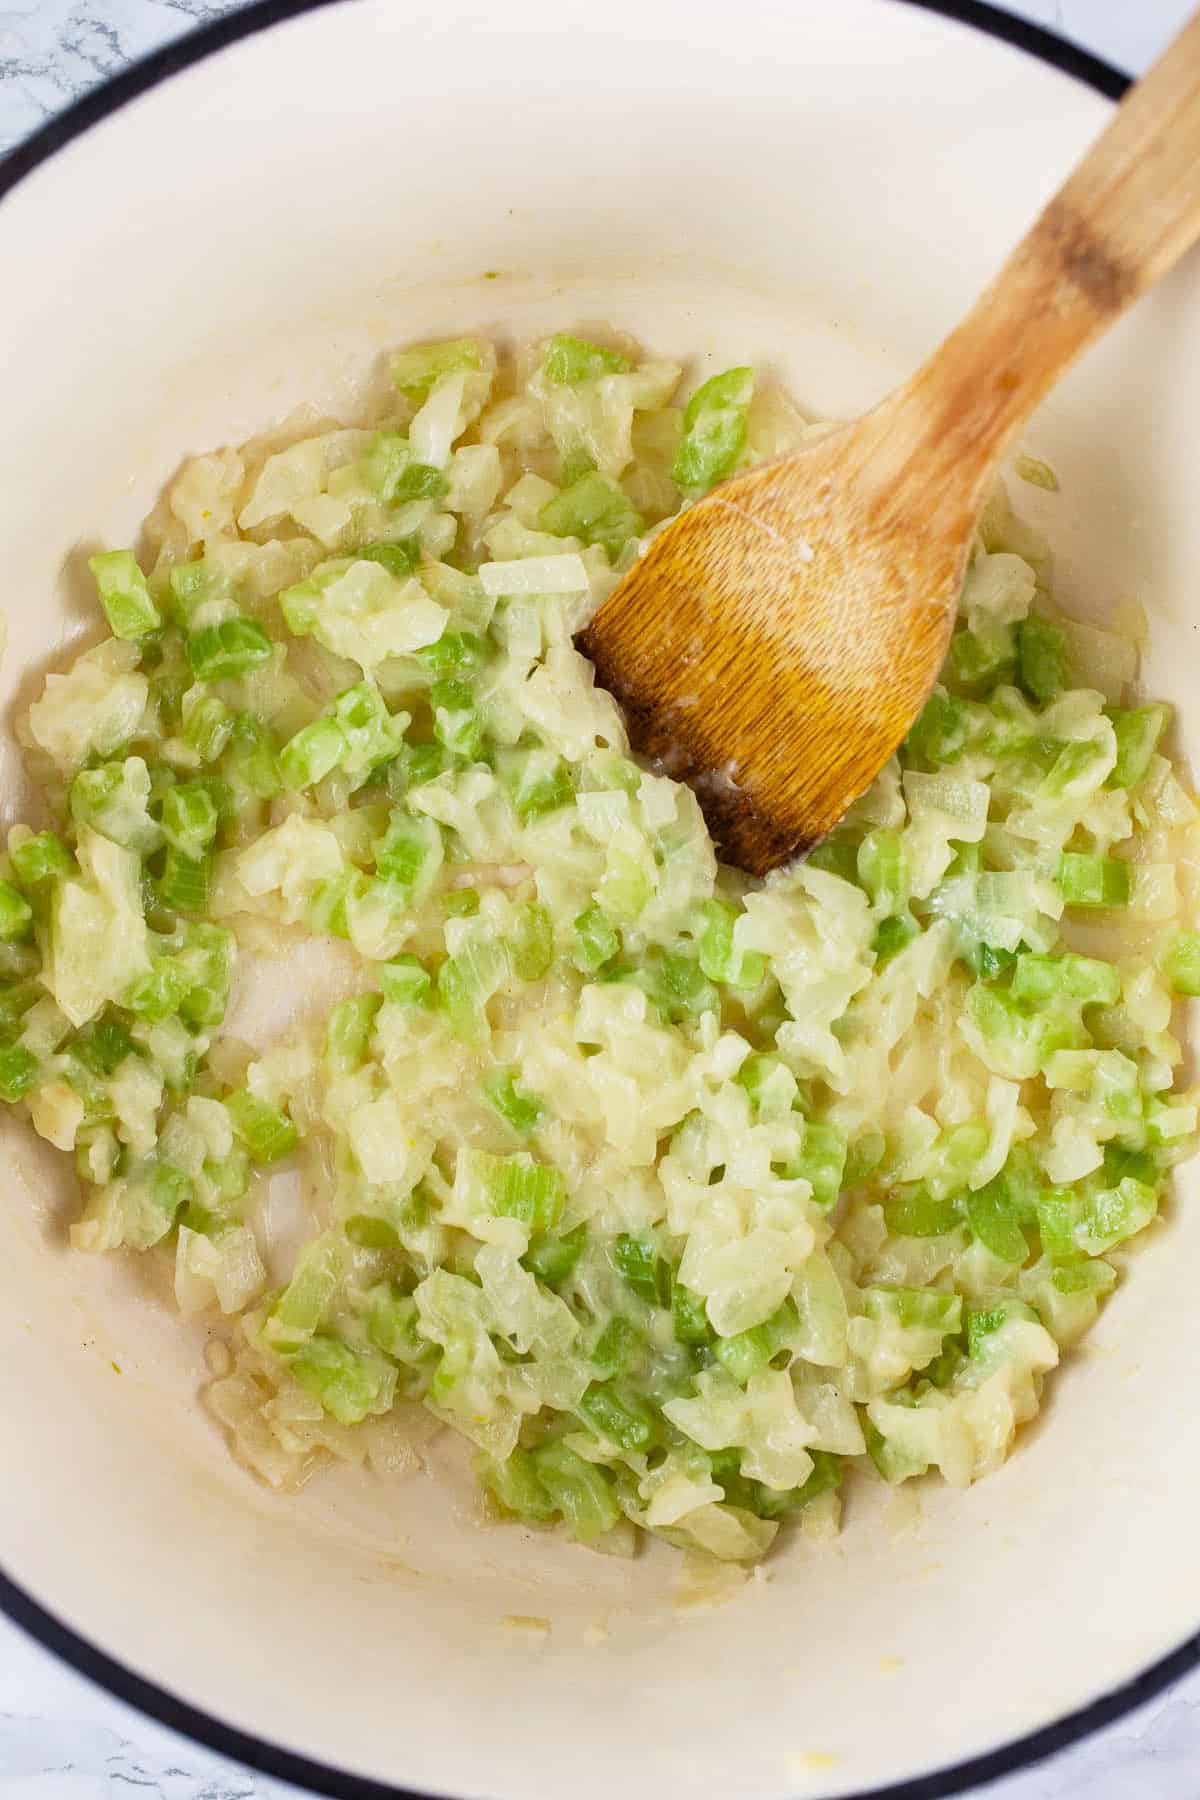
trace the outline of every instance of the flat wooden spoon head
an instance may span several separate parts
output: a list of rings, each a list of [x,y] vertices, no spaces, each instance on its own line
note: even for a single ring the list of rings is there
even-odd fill
[[[683,513],[657,537],[579,638],[604,684],[623,702],[634,747],[695,787],[722,855],[757,875],[806,850],[834,825],[897,748],[936,679],[949,639],[977,511],[1009,438],[1078,353],[1184,252],[1200,233],[1200,17],[1198,13],[1137,87],[963,322],[908,384],[863,420],[833,432],[801,452],[738,475]]]
[[[624,706],[634,746],[673,776],[693,784],[722,857],[758,874],[809,848],[833,826],[893,753],[928,695],[945,655],[964,572],[975,495],[952,493],[931,521],[928,496],[911,493],[887,443],[889,414],[882,411],[855,425],[838,429],[797,455],[759,466],[725,483],[679,516],[658,536],[579,639],[603,683]]]

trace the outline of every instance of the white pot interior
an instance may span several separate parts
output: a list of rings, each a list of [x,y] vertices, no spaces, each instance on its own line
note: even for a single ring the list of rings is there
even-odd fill
[[[393,0],[359,0],[313,12],[238,43],[145,94],[35,170],[0,206],[7,472],[0,496],[10,638],[0,688],[6,720],[87,628],[79,576],[86,550],[125,541],[184,455],[246,437],[308,400],[348,420],[383,348],[417,336],[484,329],[510,337],[613,321],[669,354],[774,365],[815,413],[850,413],[877,397],[945,331],[1108,113],[1083,85],[961,25],[885,0],[729,9],[713,0],[611,0],[600,15],[574,0],[402,7]],[[575,1795],[856,1793],[977,1756],[1105,1694],[1192,1634],[1200,1611],[1200,1550],[1190,1504],[1200,1473],[1200,1420],[1182,1376],[1200,1233],[1185,1169],[1173,1213],[1136,1251],[1133,1271],[1004,1471],[964,1495],[921,1483],[917,1514],[861,1493],[833,1546],[794,1541],[720,1607],[680,1605],[682,1562],[668,1551],[620,1564],[514,1526],[480,1530],[453,1454],[437,1449],[431,1472],[397,1483],[332,1473],[293,1499],[271,1496],[235,1467],[194,1397],[204,1378],[204,1328],[186,1328],[134,1267],[75,1256],[64,1243],[74,1197],[53,1156],[9,1123],[0,1341],[10,1476],[0,1487],[0,1562],[29,1594],[112,1657],[227,1724],[330,1765],[431,1793],[539,1800]],[[1145,688],[1179,707],[1181,751],[1193,748],[1200,517],[1191,488],[1200,444],[1200,271],[1182,270],[1076,372],[1027,433],[1026,446],[1058,468],[1063,492],[1022,502],[1052,533],[1064,603],[1097,616],[1137,593],[1153,619]],[[0,763],[5,825],[20,813],[19,766],[9,740]]]

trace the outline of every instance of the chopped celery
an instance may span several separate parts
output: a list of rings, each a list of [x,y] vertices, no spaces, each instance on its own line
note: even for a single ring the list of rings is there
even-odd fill
[[[811,1182],[813,1203],[825,1209],[833,1207],[836,1203],[841,1189],[847,1152],[847,1140],[845,1132],[835,1125],[806,1119],[800,1155],[787,1163],[786,1172],[788,1179],[802,1179]]]
[[[618,1313],[610,1317],[594,1344],[591,1354],[592,1364],[607,1377],[628,1372],[637,1362],[642,1350],[643,1340],[630,1321]]]
[[[356,1350],[336,1337],[315,1335],[287,1361],[290,1372],[299,1385],[316,1396],[325,1410],[345,1426],[359,1423],[370,1414],[387,1410],[394,1387],[394,1375],[378,1357]]]
[[[1129,710],[1116,707],[1106,707],[1106,713],[1113,725],[1117,747],[1116,762],[1105,783],[1109,788],[1129,788],[1137,786],[1145,777],[1161,737],[1171,719],[1171,707],[1160,704]]]
[[[26,937],[32,929],[33,915],[31,906],[18,889],[10,882],[0,879],[0,941],[11,942]]]
[[[163,797],[160,816],[161,827],[168,844],[183,856],[191,858],[199,856],[216,836],[219,823],[218,809],[210,789],[201,783],[181,783],[168,788]]]
[[[445,375],[478,370],[483,367],[482,349],[478,339],[462,338],[416,346],[394,356],[391,365],[392,380],[397,388],[412,400],[424,397],[435,383]]]
[[[614,1267],[636,1295],[650,1305],[670,1307],[673,1282],[671,1267],[659,1254],[655,1245],[649,1240],[629,1234],[620,1234],[614,1240],[609,1253]]]
[[[510,943],[514,971],[521,981],[539,981],[547,974],[552,964],[554,952],[554,934],[552,917],[545,907],[535,902],[525,902],[515,909]]]
[[[531,1462],[541,1486],[573,1535],[585,1542],[592,1541],[617,1525],[620,1511],[607,1475],[601,1468],[587,1462],[559,1439],[548,1443],[532,1453]]]
[[[919,929],[915,919],[908,912],[882,919],[875,932],[871,947],[875,955],[877,968],[883,968],[918,935]]]
[[[867,834],[858,848],[857,863],[858,880],[868,894],[877,913],[887,916],[899,913],[907,905],[910,889],[908,866],[899,833],[893,830],[878,829]]]
[[[1018,677],[1022,688],[1040,705],[1045,705],[1055,699],[1068,684],[1067,652],[1065,636],[1056,626],[1044,620],[1030,617],[1020,625],[1017,633]]]
[[[679,1343],[687,1345],[707,1345],[712,1343],[715,1335],[708,1319],[704,1299],[676,1281],[672,1286],[671,1305],[674,1336]]]
[[[523,1264],[541,1284],[556,1289],[569,1279],[578,1262],[584,1247],[585,1229],[580,1228],[564,1237],[536,1232],[531,1238],[529,1246],[521,1259]]]
[[[766,972],[766,957],[759,951],[740,951],[734,943],[734,927],[737,915],[732,908],[717,900],[704,901],[698,916],[699,929],[697,935],[700,968],[710,980],[727,983],[738,988],[758,987]]]
[[[542,364],[543,373],[549,382],[560,385],[576,385],[608,374],[628,372],[630,366],[628,359],[618,352],[566,334],[558,334],[550,339]]]
[[[1057,881],[1066,904],[1089,907],[1121,907],[1127,905],[1132,891],[1132,866],[1127,862],[1108,856],[1086,853],[1063,852],[1058,860]]]
[[[1013,969],[1012,992],[1016,998],[1038,1005],[1060,997],[1079,1000],[1083,1003],[1115,1004],[1120,995],[1120,974],[1113,965],[1096,959],[1073,954],[1049,955],[1023,953],[1017,956]]]
[[[696,391],[685,410],[683,435],[671,471],[674,480],[688,492],[703,492],[732,472],[746,444],[746,413],[754,394],[754,376],[751,368],[734,368],[711,378]]]
[[[526,1135],[537,1128],[545,1116],[545,1105],[539,1098],[518,1086],[512,1070],[496,1070],[484,1080],[483,1089],[486,1099],[502,1119],[521,1135]]]
[[[28,836],[21,841],[10,844],[10,859],[17,882],[26,890],[38,890],[49,882],[69,875],[75,868],[74,858],[60,837],[49,830]]]
[[[767,1319],[759,1325],[728,1338],[717,1338],[713,1345],[713,1352],[718,1361],[739,1384],[744,1385],[753,1374],[764,1368],[798,1331],[799,1317],[795,1303],[789,1298]]]
[[[1161,958],[1163,973],[1175,993],[1192,997],[1200,996],[1200,932],[1182,931],[1170,934]]]
[[[927,1237],[938,1236],[954,1230],[959,1222],[959,1209],[957,1200],[953,1197],[936,1198],[927,1191],[919,1189],[905,1193],[897,1193],[883,1202],[884,1217],[889,1231],[900,1236]]]
[[[374,1019],[381,1003],[381,996],[372,992],[346,998],[335,1006],[329,1017],[325,1041],[325,1058],[330,1069],[337,1073],[351,1072],[361,1064],[366,1055]]]
[[[578,1413],[598,1437],[616,1443],[622,1450],[645,1453],[660,1440],[662,1429],[661,1422],[652,1406],[631,1390],[622,1388],[612,1381],[590,1385],[578,1403]]]
[[[491,1209],[497,1215],[514,1218],[541,1232],[553,1231],[559,1220],[565,1199],[565,1185],[561,1171],[517,1158],[495,1158],[495,1165],[488,1178],[488,1190]]]
[[[401,954],[380,967],[379,976],[383,998],[393,1004],[427,1006],[432,998],[432,981],[428,972],[418,958],[410,954]]]
[[[354,554],[358,560],[376,562],[395,577],[402,578],[412,573],[420,559],[420,547],[418,538],[411,537],[395,541],[372,543],[358,548]]]
[[[39,1066],[37,1058],[28,1050],[19,1044],[0,1045],[0,1100],[13,1105],[28,1093],[36,1080]]]
[[[595,472],[587,472],[543,507],[538,517],[539,530],[559,536],[580,538],[586,544],[601,544],[613,561],[629,539],[639,537],[645,529],[645,522],[625,494],[614,484]]]
[[[434,682],[430,690],[430,704],[433,711],[435,736],[444,749],[453,755],[472,760],[478,756],[483,743],[483,723],[477,706],[475,692],[469,683],[456,677],[444,677]]]
[[[89,558],[89,567],[96,582],[97,590],[113,635],[118,639],[139,640],[161,628],[161,616],[150,594],[145,577],[130,550],[119,550],[95,555]]]
[[[912,755],[935,768],[952,763],[961,757],[966,746],[969,728],[969,710],[962,700],[945,692],[942,688],[936,686],[905,740],[905,748]]]
[[[347,750],[347,740],[340,726],[334,718],[322,717],[297,731],[284,746],[279,756],[279,769],[285,787],[294,792],[316,785],[339,766]]]
[[[212,868],[211,853],[206,851],[198,855],[186,855],[170,845],[167,850],[162,873],[158,883],[158,895],[161,904],[170,910],[190,914],[200,914],[208,910]]]
[[[586,975],[595,974],[619,954],[621,943],[619,933],[600,907],[593,905],[577,916],[574,922],[575,940],[573,959],[577,968]]]
[[[285,1112],[257,1098],[245,1087],[225,1095],[225,1105],[229,1113],[236,1133],[256,1163],[269,1163],[279,1160],[291,1152],[298,1140],[297,1129]]]
[[[222,620],[189,635],[187,642],[188,658],[197,680],[211,682],[242,676],[270,661],[272,654],[271,641],[264,629],[254,620],[239,616]]]

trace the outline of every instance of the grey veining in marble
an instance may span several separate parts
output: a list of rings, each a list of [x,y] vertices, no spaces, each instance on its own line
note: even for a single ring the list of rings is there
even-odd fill
[[[134,1712],[57,1662],[0,1616],[0,1800],[284,1800],[295,1791],[224,1761]],[[0,153],[22,138],[94,84],[205,19],[233,10],[239,0],[27,0],[6,8],[0,0]],[[1176,1686],[1121,1722],[1033,1770],[988,1788],[990,1800],[1200,1800],[1200,1675]],[[1009,9],[1066,34],[1127,69],[1141,69],[1189,10],[1189,0],[1009,0]],[[836,4],[838,0],[789,0],[801,6]]]

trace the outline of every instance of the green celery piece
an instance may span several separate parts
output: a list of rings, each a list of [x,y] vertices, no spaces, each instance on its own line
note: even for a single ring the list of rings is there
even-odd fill
[[[857,883],[857,841],[852,840],[846,833],[836,829],[815,847],[806,860],[807,865],[824,870],[852,884]]]
[[[586,975],[595,974],[619,954],[621,947],[620,933],[598,905],[592,905],[577,916],[574,922],[575,942],[572,959],[579,970]]]
[[[863,1181],[877,1169],[886,1152],[886,1138],[882,1132],[868,1130],[848,1146],[846,1163],[843,1175],[843,1186],[852,1186]]]
[[[997,628],[985,637],[963,629],[957,631],[951,641],[950,660],[957,678],[964,686],[974,689],[986,689],[994,686],[1013,669],[1016,658],[1016,639],[1013,627],[1006,625]]]
[[[888,1230],[894,1235],[924,1237],[938,1236],[953,1230],[960,1222],[958,1201],[953,1197],[936,1198],[925,1190],[918,1189],[912,1192],[895,1194],[883,1201],[883,1211]]]
[[[413,499],[439,498],[448,491],[448,482],[440,470],[415,460],[407,437],[394,432],[377,432],[362,461],[362,472],[365,480],[386,505],[397,505]]]
[[[212,865],[211,852],[206,851],[198,856],[184,855],[173,846],[168,846],[162,874],[158,883],[158,897],[161,905],[172,911],[188,914],[203,914],[209,908]]]
[[[863,1308],[867,1317],[875,1320],[892,1319],[902,1327],[936,1330],[952,1336],[960,1330],[962,1322],[962,1300],[960,1295],[930,1288],[916,1288],[893,1284],[882,1283],[862,1289]]]
[[[1064,1295],[1081,1294],[1108,1294],[1116,1283],[1116,1272],[1111,1265],[1097,1258],[1082,1258],[1077,1261],[1060,1263],[1053,1268],[1051,1282],[1056,1291]]]
[[[254,620],[237,615],[190,634],[187,640],[187,656],[197,680],[209,682],[240,677],[270,661],[272,654],[271,641],[264,629]]]
[[[1162,971],[1175,994],[1193,997],[1200,996],[1200,932],[1181,931],[1170,934],[1161,955]]]
[[[925,1474],[928,1465],[904,1452],[878,1431],[864,1411],[861,1420],[864,1437],[871,1460],[882,1479],[892,1485],[898,1484],[910,1477]]]
[[[541,1446],[530,1455],[539,1482],[572,1534],[582,1541],[589,1542],[609,1531],[618,1523],[621,1514],[609,1479],[600,1468],[587,1462],[561,1441],[552,1441]]]
[[[677,1342],[687,1345],[711,1345],[716,1335],[708,1319],[704,1297],[694,1293],[676,1280],[672,1286],[671,1305],[674,1335]]]
[[[393,1004],[428,1006],[432,998],[432,980],[429,973],[414,954],[404,953],[379,967],[379,975],[383,998]]]
[[[9,881],[0,879],[0,941],[12,943],[27,937],[32,930],[33,912],[29,903],[17,888]]]
[[[966,746],[969,729],[969,715],[966,703],[936,686],[904,741],[904,748],[908,754],[935,768],[953,763],[960,758]]]
[[[211,790],[205,783],[178,783],[167,789],[162,799],[160,819],[163,833],[169,845],[186,857],[194,857],[202,853],[217,835],[219,824],[219,811]]]
[[[610,561],[614,561],[630,538],[639,538],[645,530],[645,521],[619,487],[596,472],[588,472],[547,503],[538,514],[538,526],[541,531],[557,536],[577,538],[587,545],[598,544],[605,549]]]
[[[521,1135],[527,1135],[536,1129],[545,1117],[545,1104],[536,1096],[519,1087],[511,1069],[499,1069],[492,1072],[483,1082],[484,1096],[501,1118]]]
[[[859,883],[867,893],[876,909],[886,915],[898,914],[907,906],[910,890],[907,862],[899,833],[891,829],[879,828],[864,836],[858,850],[856,871]]]
[[[1066,640],[1061,630],[1047,621],[1031,616],[1017,627],[1018,679],[1022,688],[1038,705],[1046,705],[1056,698],[1069,684],[1069,675]]]
[[[629,372],[631,366],[627,358],[618,352],[567,334],[558,334],[550,339],[541,368],[547,380],[555,385],[577,385],[608,374]]]
[[[432,864],[441,862],[441,833],[436,821],[395,810],[391,814],[386,832],[373,846],[375,866],[379,876],[395,886],[411,898],[428,878]]]
[[[271,1163],[281,1159],[293,1150],[298,1140],[297,1128],[285,1112],[258,1098],[244,1087],[226,1095],[224,1102],[230,1114],[235,1133],[256,1163]]]
[[[289,1372],[300,1385],[319,1399],[323,1408],[343,1425],[358,1424],[371,1413],[383,1410],[394,1379],[380,1359],[357,1351],[339,1338],[315,1334],[302,1348],[288,1359]]]
[[[643,1339],[631,1322],[622,1315],[614,1314],[609,1320],[595,1342],[591,1354],[592,1364],[606,1377],[629,1373],[640,1359],[643,1352]]]
[[[1089,907],[1120,907],[1128,904],[1132,888],[1132,864],[1115,858],[1087,853],[1062,852],[1059,859],[1057,882],[1067,904]]]
[[[699,926],[697,937],[700,969],[708,979],[740,988],[754,988],[760,984],[766,972],[766,958],[760,951],[740,952],[734,943],[734,928],[738,915],[735,909],[714,898],[703,902],[696,913]]]
[[[523,1265],[544,1287],[557,1288],[569,1279],[582,1253],[586,1237],[586,1229],[582,1226],[563,1237],[542,1233],[531,1235],[529,1246],[521,1259]]]
[[[1113,724],[1117,746],[1117,760],[1105,783],[1107,788],[1126,789],[1137,786],[1145,777],[1160,740],[1172,717],[1172,709],[1163,703],[1133,709],[1106,707],[1104,712]]]
[[[569,488],[583,476],[595,469],[596,465],[594,459],[584,446],[578,445],[573,449],[563,452],[560,458],[560,472],[559,485],[564,489]]]
[[[339,766],[348,749],[346,737],[335,719],[322,717],[297,731],[284,746],[279,756],[279,769],[285,787],[294,793],[317,784]]]
[[[341,1282],[345,1266],[345,1253],[337,1239],[326,1234],[311,1241],[301,1251],[290,1281],[277,1299],[264,1325],[264,1337],[283,1352],[298,1348],[311,1337],[323,1321]]]
[[[788,1297],[771,1317],[756,1326],[728,1338],[717,1338],[713,1344],[713,1354],[730,1375],[743,1386],[753,1374],[765,1367],[795,1333],[799,1326],[799,1317],[795,1303]]]
[[[150,594],[145,578],[131,550],[119,550],[94,555],[87,560],[96,583],[99,596],[114,637],[135,641],[146,637],[161,628],[162,618]]]
[[[692,397],[684,413],[684,432],[671,470],[673,480],[688,493],[702,493],[734,470],[746,442],[746,412],[754,393],[754,376],[751,368],[735,368],[709,379]]]
[[[381,995],[369,992],[345,998],[335,1006],[330,1014],[326,1030],[325,1049],[326,1065],[335,1073],[348,1073],[358,1068],[365,1059],[375,1016],[381,1004]]]
[[[398,1249],[400,1245],[399,1235],[395,1227],[387,1220],[376,1215],[363,1213],[350,1216],[344,1223],[343,1230],[347,1240],[358,1248],[380,1250]]]
[[[1121,985],[1119,970],[1107,962],[1074,954],[1048,955],[1021,953],[1016,957],[1011,990],[1015,998],[1037,1005],[1059,998],[1077,1000],[1084,1004],[1097,1003],[1111,1005],[1119,1001]]]
[[[655,1410],[641,1397],[611,1381],[590,1385],[580,1400],[576,1410],[598,1438],[610,1440],[624,1451],[645,1453],[662,1440],[661,1421]]]
[[[1014,968],[1017,960],[1016,953],[989,945],[978,939],[971,939],[964,944],[961,954],[976,977],[985,982],[997,980]]]
[[[472,887],[451,890],[437,898],[437,907],[443,918],[464,917],[474,916],[480,912],[481,898],[479,889]]]
[[[613,1266],[629,1286],[643,1301],[652,1306],[670,1307],[673,1282],[671,1267],[659,1254],[656,1246],[648,1239],[620,1233],[613,1242],[608,1253]]]
[[[1013,1318],[1035,1321],[1036,1316],[1032,1308],[1018,1299],[1007,1299],[985,1306],[968,1306],[966,1314],[966,1341],[968,1358],[975,1361],[985,1352],[987,1340]]]
[[[248,800],[267,800],[276,796],[282,789],[278,760],[278,746],[270,729],[249,712],[236,714],[224,765],[231,787],[240,802]]]
[[[15,877],[22,888],[36,890],[50,882],[70,875],[76,865],[70,851],[57,834],[51,831],[42,831],[11,845],[9,855]]]
[[[356,869],[349,869],[317,885],[309,901],[305,913],[306,924],[312,932],[348,940],[350,936],[348,917],[348,904],[352,895],[360,895],[366,892],[368,884],[364,875]]]
[[[806,1119],[800,1154],[786,1166],[786,1178],[808,1180],[812,1186],[812,1201],[819,1206],[828,1210],[836,1203],[842,1186],[847,1150],[847,1134],[838,1126]]]
[[[549,1523],[558,1509],[538,1477],[536,1466],[530,1452],[518,1447],[503,1461],[485,1457],[478,1458],[475,1466],[478,1477],[501,1511],[508,1515],[538,1523]]]
[[[478,673],[487,661],[488,647],[485,639],[472,632],[445,631],[435,642],[420,649],[415,653],[418,660],[436,677],[454,674],[471,676]]]
[[[1104,747],[1096,740],[1073,740],[1063,744],[1053,764],[1040,784],[1038,794],[1040,798],[1051,801],[1061,799],[1071,784],[1085,775],[1105,756]]]
[[[509,946],[512,954],[514,972],[520,980],[533,982],[543,979],[551,968],[554,954],[553,920],[547,909],[538,902],[524,902],[514,910]]]
[[[497,768],[521,825],[526,825],[571,803],[576,793],[569,766],[554,753],[539,749],[502,752],[497,759]]]
[[[480,341],[472,338],[460,338],[415,346],[394,356],[391,365],[392,382],[405,396],[414,402],[424,398],[432,386],[445,375],[475,371],[484,367]]]
[[[122,1023],[107,1010],[100,1018],[78,1032],[70,1045],[71,1053],[96,1075],[104,1077],[111,1075],[135,1049],[134,1041]]]
[[[182,733],[185,743],[197,753],[202,763],[211,763],[221,756],[229,744],[235,728],[235,714],[215,695],[201,693],[195,704],[191,706]]]
[[[145,773],[136,762],[108,762],[99,766],[80,770],[71,783],[68,799],[71,817],[76,826],[89,825],[111,840],[143,856],[148,856],[161,846],[162,834],[159,825],[149,816]]]
[[[412,573],[420,559],[419,539],[414,535],[400,540],[371,543],[357,549],[354,553],[356,560],[376,562],[396,578],[403,578]]]
[[[369,1290],[367,1320],[368,1337],[373,1345],[393,1360],[411,1367],[432,1363],[436,1357],[436,1348],[420,1335],[419,1310],[414,1299],[390,1281],[383,1281]]]
[[[552,1232],[558,1224],[566,1198],[565,1181],[560,1171],[554,1168],[522,1161],[515,1158],[498,1158],[488,1184],[491,1209],[496,1215],[515,1218],[539,1232]]]
[[[875,955],[877,969],[883,968],[919,934],[919,927],[910,913],[905,912],[881,920],[873,937],[871,947]]]
[[[815,1466],[802,1486],[788,1490],[774,1490],[761,1483],[746,1483],[753,1490],[748,1509],[761,1518],[783,1520],[802,1510],[820,1496],[841,1486],[841,1460],[834,1454],[814,1448],[809,1453]],[[730,1504],[740,1504],[730,1495],[727,1489],[726,1498]]]
[[[447,753],[470,760],[477,759],[482,748],[483,724],[476,702],[475,692],[469,683],[456,677],[443,677],[432,684],[429,697],[433,713],[435,738]]]
[[[23,1046],[16,1043],[0,1046],[0,1100],[13,1105],[27,1094],[36,1080],[39,1066],[37,1058]]]
[[[1001,1175],[982,1187],[966,1195],[965,1206],[967,1224],[973,1236],[992,1254],[1005,1263],[1020,1266],[1026,1262],[1029,1252],[1028,1240],[1011,1211],[1008,1190]]]

